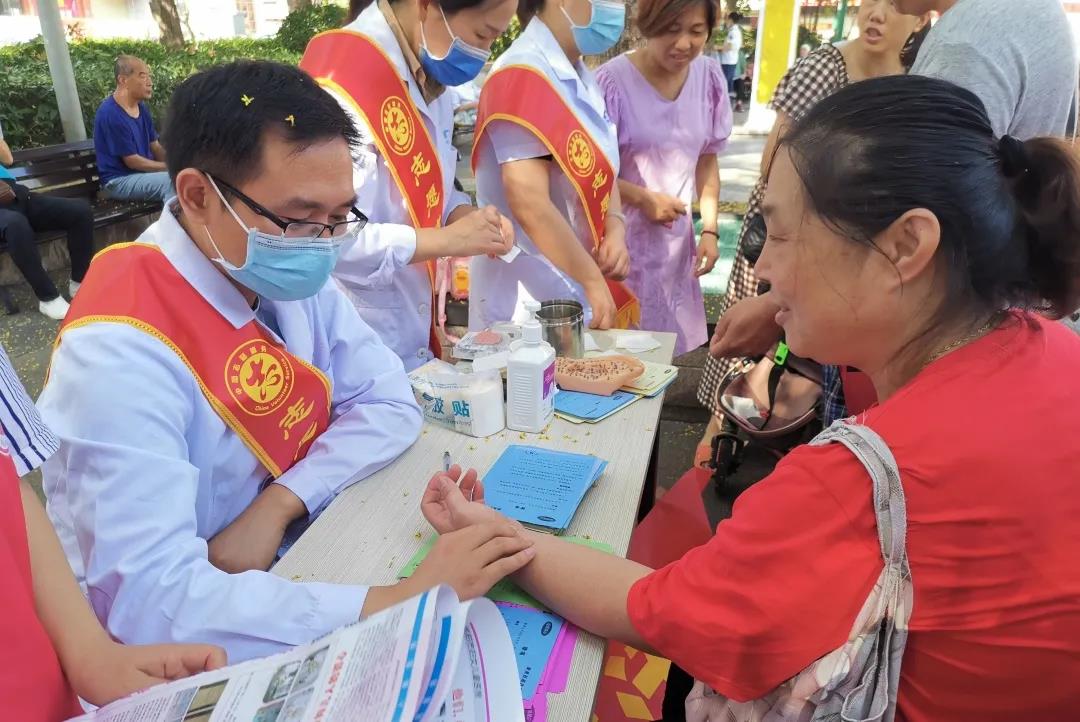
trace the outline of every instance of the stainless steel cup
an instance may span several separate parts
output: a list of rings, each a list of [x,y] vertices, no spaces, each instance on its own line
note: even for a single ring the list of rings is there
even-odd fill
[[[544,338],[554,349],[557,356],[573,358],[582,358],[584,354],[584,314],[582,305],[574,300],[561,299],[543,302],[537,316],[542,328]]]

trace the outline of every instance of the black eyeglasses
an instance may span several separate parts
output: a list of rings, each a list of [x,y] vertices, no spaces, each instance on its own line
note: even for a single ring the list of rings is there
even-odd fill
[[[328,233],[330,237],[342,235],[357,235],[368,223],[368,217],[355,207],[351,207],[350,211],[354,217],[333,223],[325,223],[280,217],[250,198],[230,184],[203,171],[213,182],[239,199],[253,212],[267,219],[279,227],[286,238],[316,238]]]

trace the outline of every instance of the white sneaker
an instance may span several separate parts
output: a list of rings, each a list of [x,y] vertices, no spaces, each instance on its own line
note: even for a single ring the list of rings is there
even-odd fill
[[[74,298],[81,286],[81,283],[73,280],[69,280],[69,298],[74,299]]]
[[[39,312],[53,320],[62,321],[68,312],[69,304],[61,295],[51,301],[39,301]]]

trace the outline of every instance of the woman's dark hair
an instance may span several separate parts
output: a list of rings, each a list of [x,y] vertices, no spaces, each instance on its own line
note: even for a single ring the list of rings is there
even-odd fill
[[[487,0],[434,0],[439,7],[448,15],[452,15],[458,11],[482,5]],[[345,25],[349,25],[376,0],[350,0],[348,12],[346,18]],[[391,4],[401,0],[389,0]]]
[[[742,21],[743,17],[741,13],[733,11],[728,14],[728,18],[733,24],[738,24]]]
[[[715,29],[717,10],[714,0],[638,0],[635,23],[642,35],[647,38],[653,37],[663,34],[670,25],[677,20],[680,15],[689,8],[699,5],[703,5],[705,9],[706,22],[709,34]]]
[[[276,133],[298,148],[340,137],[353,147],[358,141],[357,129],[341,105],[306,73],[295,66],[269,61],[242,60],[212,67],[188,77],[175,90],[170,100],[163,132],[168,141],[167,166],[173,180],[184,168],[198,168],[233,185],[240,185],[260,172],[264,143],[268,133]]]
[[[517,15],[520,25],[523,27],[536,15],[543,10],[545,4],[545,0],[518,0],[518,8]]]
[[[1010,307],[1038,309],[1060,318],[1080,307],[1080,163],[1073,148],[1060,139],[1038,138],[1023,142],[1011,137],[996,139],[983,104],[974,94],[946,81],[918,76],[897,75],[853,83],[815,105],[780,143],[788,149],[810,205],[819,217],[843,235],[868,245],[904,213],[921,208],[933,212],[941,227],[940,251],[947,269],[948,293],[940,313],[990,312]]]

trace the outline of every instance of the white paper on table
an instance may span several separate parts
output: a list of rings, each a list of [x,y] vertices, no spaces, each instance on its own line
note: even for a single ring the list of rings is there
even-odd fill
[[[513,646],[504,621],[493,602],[482,598],[461,604],[451,588],[443,585],[310,643],[274,656],[257,659],[156,687],[77,718],[77,722],[173,722],[186,714],[201,713],[211,722],[227,719],[350,722],[354,720],[385,722],[395,719],[455,722],[525,722]]]
[[[583,336],[584,346],[584,353],[601,350],[595,339],[591,334],[586,332]]]
[[[615,336],[615,347],[623,349],[632,353],[642,353],[654,350],[661,347],[661,343],[654,338],[651,334],[643,332],[622,332]]]

